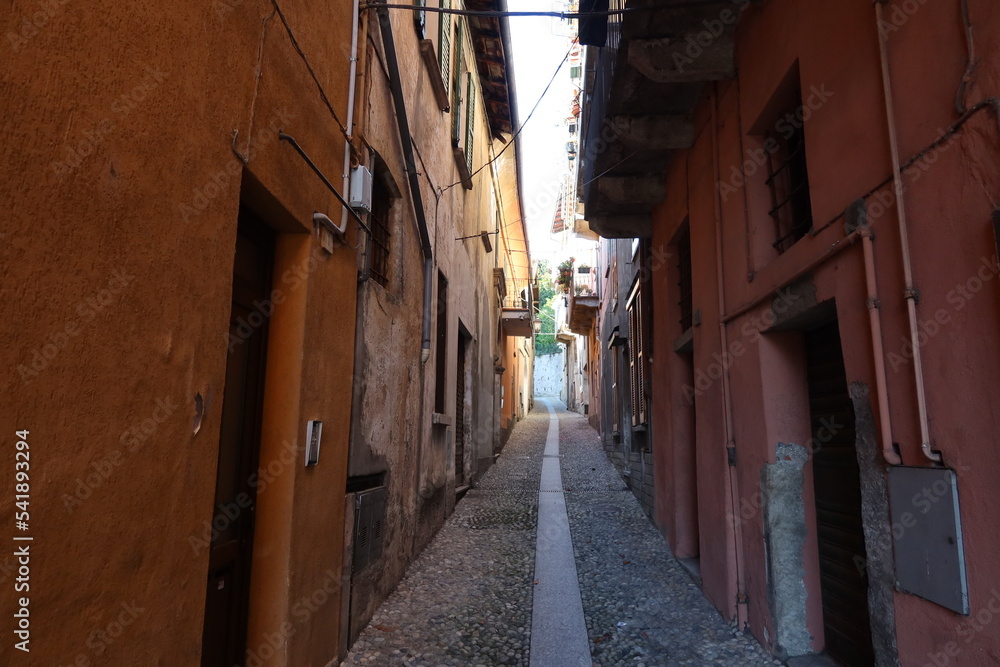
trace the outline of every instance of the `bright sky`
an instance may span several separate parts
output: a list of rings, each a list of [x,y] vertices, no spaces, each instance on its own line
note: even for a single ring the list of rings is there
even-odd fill
[[[522,152],[520,157],[524,188],[522,196],[527,222],[532,259],[554,259],[559,246],[549,238],[560,185],[568,168],[565,145],[568,137],[564,122],[570,111],[572,88],[569,75],[569,67],[566,63],[520,136]],[[570,43],[568,23],[555,18],[543,17],[510,17],[515,80],[520,122],[525,121],[569,48]],[[508,0],[508,10],[513,11],[566,11],[565,3],[534,0]]]

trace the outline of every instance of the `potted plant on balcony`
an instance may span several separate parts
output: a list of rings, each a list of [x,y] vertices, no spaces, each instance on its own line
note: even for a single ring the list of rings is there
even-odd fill
[[[585,264],[581,264],[578,268],[578,273],[583,274],[588,274],[592,271],[590,266]]]
[[[563,293],[570,293],[571,288],[573,281],[573,270],[575,259],[571,257],[558,265],[558,270],[557,283]]]

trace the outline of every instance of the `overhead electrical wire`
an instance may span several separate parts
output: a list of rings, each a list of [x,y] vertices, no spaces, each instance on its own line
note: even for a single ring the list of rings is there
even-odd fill
[[[550,89],[559,73],[569,58],[575,46],[575,39],[572,43],[536,102],[527,116],[503,147],[497,154],[480,167],[470,174],[470,180],[493,163],[502,156],[507,149],[514,144],[516,139],[530,120]],[[459,180],[441,189],[442,194],[452,188],[463,183],[463,181]]]
[[[627,7],[619,9],[604,11],[574,12],[542,11],[508,11],[486,10],[468,10],[449,8],[422,6],[414,4],[386,4],[374,2],[360,4],[361,11],[376,8],[394,9],[489,18],[516,17],[551,17],[572,20],[595,17],[608,17],[637,12],[661,10],[662,6],[656,5],[640,7]],[[669,9],[703,8],[717,0],[708,1],[693,1],[669,4]]]

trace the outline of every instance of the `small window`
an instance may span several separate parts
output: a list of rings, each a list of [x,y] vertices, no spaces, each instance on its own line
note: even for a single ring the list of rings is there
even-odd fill
[[[380,157],[374,154],[372,162],[374,173],[372,199],[372,209],[368,217],[368,223],[371,230],[369,271],[371,278],[384,287],[388,286],[390,279],[390,261],[393,212],[395,200],[401,195],[387,167]]]
[[[759,175],[751,199],[757,201],[758,210],[766,210],[767,216],[761,218],[773,228],[770,245],[779,256],[812,230],[812,217],[805,137],[805,126],[812,110],[803,106],[801,78],[797,60],[790,67],[776,87],[768,103],[751,128],[748,141],[754,148],[748,152],[757,168],[753,173]],[[768,234],[761,234],[761,239],[766,239]]]
[[[776,148],[768,154],[768,173],[767,184],[770,190],[772,207],[768,212],[774,223],[776,240],[773,245],[780,255],[807,234],[812,227],[811,201],[806,161],[804,124],[788,124],[783,127],[784,132],[773,132],[768,135],[767,144]],[[800,102],[795,109],[802,107]]]

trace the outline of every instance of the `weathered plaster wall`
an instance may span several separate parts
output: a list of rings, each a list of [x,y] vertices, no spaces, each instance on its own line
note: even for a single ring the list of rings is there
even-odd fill
[[[517,192],[513,166],[516,150],[508,150],[493,169],[485,169],[474,177],[471,191],[462,187],[451,144],[452,113],[444,113],[436,106],[427,69],[421,59],[412,16],[403,12],[391,15],[410,127],[421,172],[420,186],[434,254],[434,300],[431,353],[425,364],[420,362],[424,275],[419,236],[384,60],[382,40],[377,30],[367,35],[368,62],[362,92],[366,99],[365,140],[384,160],[403,196],[393,204],[389,283],[385,288],[373,280],[360,285],[358,378],[360,399],[355,415],[350,475],[386,474],[388,493],[386,525],[382,558],[353,578],[351,632],[360,630],[402,577],[408,564],[433,537],[455,505],[455,436],[459,428],[465,435],[464,485],[475,481],[493,461],[496,426],[494,357],[501,355],[503,341],[497,338],[498,311],[492,271],[499,261],[509,261],[505,241],[493,236],[494,251],[488,254],[479,238],[456,240],[511,223],[519,201],[504,201],[497,192],[504,187],[506,199]],[[443,418],[447,423],[432,425],[438,364],[437,334],[442,324],[447,332]],[[482,98],[476,97],[474,170],[490,159],[493,140],[489,133]],[[517,364],[506,364],[507,396],[530,393],[531,360],[520,350]],[[467,378],[461,382],[465,414],[464,424],[455,423],[459,386],[457,360],[460,336],[465,338]],[[447,281],[447,308],[436,308],[440,288],[439,271]],[[467,34],[463,40],[467,67],[474,55]],[[513,355],[518,339],[510,339],[508,347]]]

